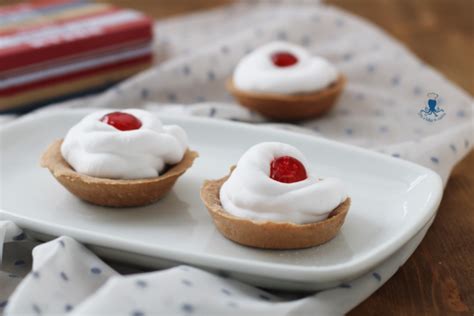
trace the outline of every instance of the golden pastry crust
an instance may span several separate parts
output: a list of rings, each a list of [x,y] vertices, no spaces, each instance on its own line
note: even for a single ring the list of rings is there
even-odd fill
[[[222,207],[219,196],[220,188],[230,175],[217,180],[209,180],[205,181],[201,189],[201,198],[213,219],[217,228],[226,238],[243,245],[259,248],[272,249],[295,249],[306,248],[320,245],[334,238],[343,224],[349,209],[351,201],[349,197],[330,213],[329,217],[323,221],[305,224],[296,224],[288,222],[256,221],[238,217],[228,213]]]
[[[157,201],[170,191],[176,181],[186,170],[192,166],[194,159],[198,157],[198,153],[190,150],[187,150],[182,160],[177,164],[172,166],[162,175],[158,177],[132,180],[110,179],[93,177],[78,173],[66,162],[62,156],[60,148],[63,140],[58,140],[51,144],[41,158],[41,166],[49,169],[53,176],[68,190],[79,198],[97,205],[113,207],[127,207],[147,205]]]
[[[227,89],[238,101],[241,105],[257,112],[271,119],[281,121],[295,121],[313,118],[321,116],[331,109],[340,95],[346,83],[346,79],[344,75],[340,75],[336,81],[328,87],[323,90],[308,93],[290,94],[263,93],[245,92],[235,87],[232,79],[228,80],[226,85]]]

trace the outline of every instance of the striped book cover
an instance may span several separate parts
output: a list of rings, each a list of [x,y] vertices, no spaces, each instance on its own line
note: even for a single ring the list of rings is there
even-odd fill
[[[0,7],[0,111],[24,110],[65,96],[99,88],[111,84],[146,68],[152,63],[152,20],[141,13],[106,4],[94,3],[78,0],[41,0],[22,4]]]

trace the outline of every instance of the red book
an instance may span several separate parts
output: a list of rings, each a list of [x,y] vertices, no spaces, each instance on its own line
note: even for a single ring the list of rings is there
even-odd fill
[[[49,79],[27,84],[4,90],[0,90],[0,97],[4,96],[8,96],[12,95],[35,88],[46,86],[51,86],[56,83],[61,83],[66,81],[70,79],[75,79],[80,77],[84,77],[88,75],[93,75],[100,72],[113,69],[131,65],[135,64],[139,64],[150,63],[152,59],[152,55],[144,55],[146,56],[139,57],[102,66],[91,69],[89,69],[60,76]]]
[[[107,6],[106,8],[92,4],[83,4],[76,1],[52,1],[57,5],[61,5],[65,9],[52,13],[51,22],[47,23],[31,14],[25,14],[25,7],[20,5],[0,12],[0,17],[13,20],[12,16],[18,15],[17,19],[21,20],[20,26],[13,30],[11,24],[2,25],[0,21],[0,72],[52,60],[56,58],[62,58],[133,41],[152,41],[152,20],[139,12]],[[4,13],[8,11],[8,17],[2,17]],[[46,4],[38,8],[43,10]],[[35,24],[35,18],[41,21]],[[49,9],[46,13],[52,11],[50,4]],[[39,7],[33,7],[32,12]],[[68,17],[61,20],[61,16]],[[70,7],[64,5],[69,3]]]
[[[86,2],[82,0],[36,0],[29,3],[0,7],[0,111],[27,108],[34,104],[45,104],[50,101],[91,90],[104,86],[110,82],[116,82],[145,69],[152,61],[153,23],[151,19],[139,12],[115,7],[108,4]]]

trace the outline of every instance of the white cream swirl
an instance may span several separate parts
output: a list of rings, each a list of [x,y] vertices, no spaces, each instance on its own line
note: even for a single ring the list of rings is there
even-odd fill
[[[79,173],[101,178],[120,179],[135,179],[155,177],[159,176],[166,166],[180,162],[187,148],[187,135],[181,127],[174,125],[164,126],[157,116],[147,111],[136,109],[129,109],[119,111],[133,115],[141,121],[142,126],[135,130],[121,131],[101,121],[101,118],[114,110],[102,110],[88,115],[69,130],[61,146],[61,153],[65,160]]]
[[[307,50],[299,46],[286,42],[279,41],[272,42],[258,48],[243,58],[236,67],[233,76],[233,82],[235,87],[243,91],[282,94],[292,94],[318,91],[324,89],[337,80],[338,72],[336,68],[325,59],[317,56],[311,56]],[[299,60],[296,64],[286,67],[278,67],[273,64],[271,56],[277,52],[288,52],[294,55]]]
[[[308,169],[309,165],[301,152],[292,146],[283,143],[273,142],[264,142],[251,147],[240,159],[236,167],[229,178],[222,186],[220,192],[220,200],[223,207],[228,213],[238,217],[260,221],[289,222],[297,224],[311,223],[326,219],[331,211],[333,210],[346,199],[345,189],[341,180],[329,177],[322,179],[315,176]],[[283,156],[290,156],[299,160],[306,168],[308,178],[302,181],[291,183],[282,183],[269,178],[271,160]]]

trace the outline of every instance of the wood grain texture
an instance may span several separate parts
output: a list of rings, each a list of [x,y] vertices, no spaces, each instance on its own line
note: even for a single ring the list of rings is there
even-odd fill
[[[381,289],[352,311],[349,315],[474,315],[474,152],[471,152],[454,170],[448,184],[436,219],[428,234],[414,254],[400,270]],[[473,20],[474,0],[327,0],[326,2],[366,18],[387,31],[391,35],[403,42],[424,61],[438,69],[448,78],[474,95],[474,24]],[[156,18],[162,18],[203,9],[208,9],[231,2],[224,0],[114,0],[109,2],[141,10]],[[3,3],[19,2],[0,0]]]

